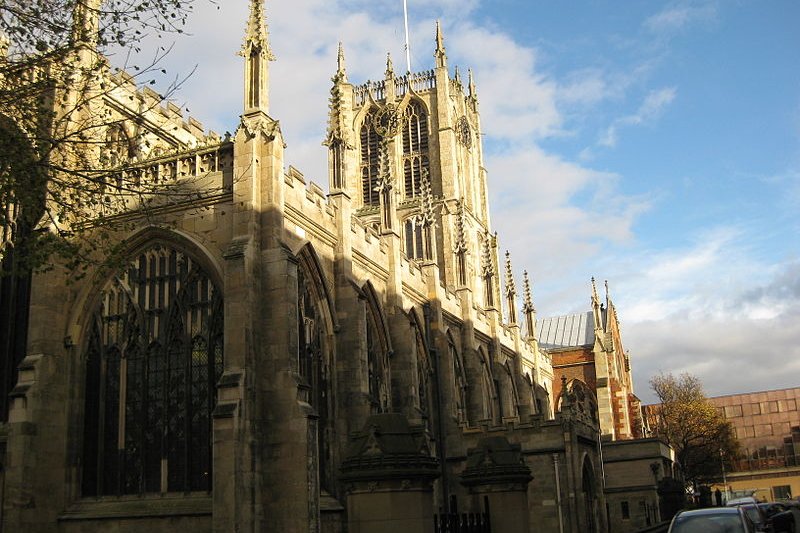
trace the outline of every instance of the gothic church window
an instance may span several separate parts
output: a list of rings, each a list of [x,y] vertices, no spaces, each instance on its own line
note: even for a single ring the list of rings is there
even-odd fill
[[[85,355],[86,365],[82,494],[88,496],[200,491],[211,491],[212,448],[211,414],[216,402],[216,386],[223,369],[223,308],[221,295],[201,266],[187,255],[165,245],[157,244],[144,251],[105,285],[90,320],[89,340]]]
[[[332,492],[333,477],[329,434],[331,421],[330,414],[330,367],[324,350],[322,337],[324,331],[322,317],[319,306],[319,300],[303,267],[298,269],[298,358],[300,373],[309,389],[307,400],[317,414],[317,457],[319,472],[320,488]]]
[[[419,222],[416,217],[409,217],[404,224],[405,250],[407,258],[412,259],[425,259],[425,247],[423,226]]]
[[[422,175],[429,170],[428,152],[429,148],[428,125],[427,115],[421,103],[412,100],[404,110],[402,128],[403,152],[403,159],[405,198],[412,198],[420,195]]]
[[[361,158],[360,168],[362,189],[362,200],[364,206],[379,206],[379,194],[376,189],[378,184],[379,174],[380,136],[376,130],[374,122],[375,113],[373,109],[365,118],[360,130]]]
[[[386,351],[380,340],[380,335],[377,326],[377,319],[374,312],[368,308],[367,313],[367,326],[366,330],[367,352],[370,410],[374,414],[390,412],[389,397],[389,363]]]
[[[453,340],[448,333],[448,346],[449,354],[453,364],[453,372],[454,403],[456,418],[459,423],[468,423],[468,383],[463,363]]]

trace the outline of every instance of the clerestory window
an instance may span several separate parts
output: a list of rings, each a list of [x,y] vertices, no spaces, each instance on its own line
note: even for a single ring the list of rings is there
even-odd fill
[[[212,459],[211,414],[216,402],[216,386],[223,369],[223,310],[221,294],[202,267],[186,254],[159,243],[141,253],[116,274],[103,288],[89,322],[89,338],[85,353],[86,369],[83,456],[82,496],[90,496],[199,491],[211,491]]]
[[[426,258],[424,235],[423,227],[415,217],[409,217],[404,224],[405,250],[407,258],[420,260]]]
[[[406,198],[412,198],[420,195],[422,175],[429,170],[429,143],[427,115],[421,103],[412,100],[405,109],[402,123],[403,153],[404,185]]]

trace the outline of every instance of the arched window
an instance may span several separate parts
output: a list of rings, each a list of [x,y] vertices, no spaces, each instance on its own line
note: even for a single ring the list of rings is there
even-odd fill
[[[370,410],[374,414],[390,412],[390,383],[388,355],[382,342],[378,327],[378,319],[375,313],[368,304],[366,331]]]
[[[506,417],[513,416],[518,416],[519,412],[518,409],[519,399],[513,373],[508,362],[503,365],[503,385],[501,389],[503,394],[502,409],[502,416]]]
[[[361,158],[360,170],[361,174],[362,194],[363,205],[368,206],[379,206],[379,194],[376,188],[378,184],[379,170],[380,143],[381,139],[376,130],[374,122],[375,113],[373,109],[365,117],[360,130]]]
[[[310,388],[308,398],[309,403],[314,409],[317,415],[317,439],[320,488],[332,492],[333,476],[329,433],[331,405],[330,390],[330,366],[323,347],[323,337],[324,327],[319,305],[319,297],[312,287],[311,281],[301,266],[298,270],[298,356],[300,373]]]
[[[411,198],[419,195],[421,190],[421,182],[423,171],[427,172],[429,168],[428,152],[429,148],[428,125],[427,116],[423,107],[419,102],[413,101],[408,104],[404,112],[402,125],[403,149],[403,159],[405,198]]]
[[[415,324],[416,349],[417,357],[417,390],[419,403],[418,407],[423,418],[428,420],[430,430],[434,429],[430,419],[433,413],[433,400],[432,381],[433,371],[427,349],[426,348],[421,328]]]
[[[457,351],[454,341],[448,333],[448,346],[449,354],[453,364],[453,375],[454,405],[456,418],[459,423],[468,423],[468,382],[465,370],[460,356]]]
[[[199,491],[211,491],[211,413],[216,403],[216,386],[223,369],[223,315],[222,296],[199,264],[183,253],[165,245],[158,244],[144,251],[104,286],[90,321],[89,339],[86,354],[86,383],[82,494],[88,496]]]
[[[481,396],[482,414],[484,419],[494,420],[496,411],[495,404],[497,401],[495,383],[492,376],[488,360],[482,350],[479,350],[479,358],[481,365]]]
[[[424,230],[422,225],[414,215],[406,220],[404,225],[405,251],[407,258],[412,259],[425,259],[425,251]]]

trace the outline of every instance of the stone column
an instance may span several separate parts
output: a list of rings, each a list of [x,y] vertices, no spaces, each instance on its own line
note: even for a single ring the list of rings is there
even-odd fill
[[[511,444],[504,436],[482,438],[477,447],[468,451],[467,464],[460,481],[480,502],[484,502],[484,497],[488,499],[488,509],[492,531],[507,533],[529,533],[529,517],[527,487],[532,478],[530,470],[522,461],[520,444]]]
[[[370,416],[363,430],[351,434],[346,458],[341,466],[341,480],[347,492],[348,533],[433,533],[433,482],[439,475],[438,460],[430,455],[423,427],[410,427],[406,418],[397,412]]]

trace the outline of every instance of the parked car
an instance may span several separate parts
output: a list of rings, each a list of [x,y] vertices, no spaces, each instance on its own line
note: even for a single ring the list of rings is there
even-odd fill
[[[743,504],[755,504],[760,503],[754,497],[750,496],[742,497],[732,499],[726,502],[726,506],[739,506]]]
[[[747,515],[755,525],[757,531],[763,531],[765,532],[770,531],[767,516],[758,503],[752,504],[748,503],[737,506],[746,512]]]
[[[769,529],[772,533],[796,533],[795,515],[789,507],[782,503],[778,502],[771,502],[758,504],[758,507],[763,511],[767,518],[767,522]]]
[[[741,507],[735,506],[731,507],[720,507],[683,511],[675,515],[669,527],[668,533],[753,533],[758,531],[752,521]]]

